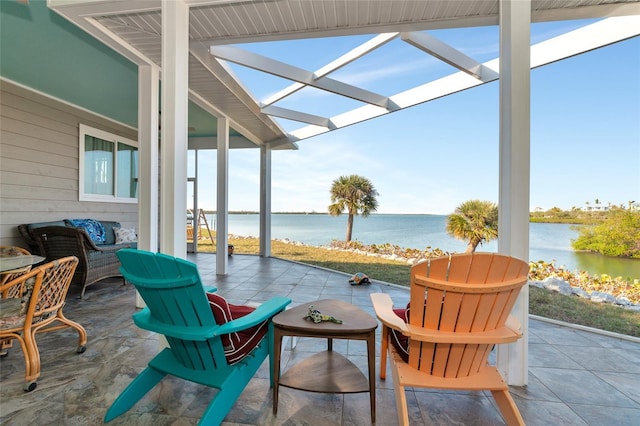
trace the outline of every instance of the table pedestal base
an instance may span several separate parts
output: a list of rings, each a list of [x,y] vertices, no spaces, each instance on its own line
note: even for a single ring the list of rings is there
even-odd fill
[[[296,364],[285,372],[280,378],[279,385],[300,390],[323,393],[358,393],[370,391],[369,382],[366,376],[349,360],[341,354],[333,351],[325,351],[316,354]]]

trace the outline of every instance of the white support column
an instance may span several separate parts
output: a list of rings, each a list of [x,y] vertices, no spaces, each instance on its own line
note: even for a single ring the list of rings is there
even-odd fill
[[[160,243],[160,252],[182,258],[186,258],[186,217],[187,195],[187,161],[188,71],[188,47],[189,9],[183,0],[162,1],[162,87],[161,166],[161,207],[160,222],[161,226]]]
[[[530,16],[531,4],[530,0],[500,0],[500,125],[499,224],[498,251],[528,261],[529,257],[529,205],[530,183]],[[509,385],[526,386],[528,378],[528,289],[526,285],[521,292],[512,313],[521,323],[524,337],[515,343],[507,345],[499,345],[497,364]]]
[[[200,236],[200,210],[198,198],[198,190],[199,168],[198,166],[199,162],[199,150],[195,148],[194,157],[194,168],[193,195],[194,218],[193,229],[193,247],[194,253],[198,253],[198,243]]]
[[[270,144],[265,144],[260,147],[260,206],[259,253],[261,257],[271,257],[271,168],[272,166],[271,157],[272,152]]]
[[[159,69],[152,65],[139,66],[138,73],[139,96],[138,109],[138,144],[139,162],[138,185],[138,248],[154,252],[158,249],[158,141],[159,74]]]
[[[226,275],[228,264],[228,174],[229,140],[229,121],[227,117],[217,117],[217,209],[216,244],[216,275]]]
[[[138,248],[154,252],[158,250],[158,162],[159,158],[158,151],[158,132],[159,88],[159,69],[154,65],[143,65],[138,68],[138,184]],[[140,308],[145,306],[141,297],[136,293],[136,307]]]

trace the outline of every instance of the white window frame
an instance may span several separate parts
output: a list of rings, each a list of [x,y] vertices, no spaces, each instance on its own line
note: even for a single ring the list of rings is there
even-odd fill
[[[122,203],[138,204],[138,198],[120,197],[116,196],[117,180],[117,155],[114,156],[113,173],[114,195],[106,195],[85,193],[85,136],[87,135],[101,139],[110,142],[114,143],[114,153],[117,153],[118,143],[124,144],[133,147],[138,151],[138,145],[137,141],[131,140],[118,135],[82,124],[79,124],[79,201]]]

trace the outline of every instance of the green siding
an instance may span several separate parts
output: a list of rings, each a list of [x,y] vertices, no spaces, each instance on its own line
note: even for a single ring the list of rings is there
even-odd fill
[[[0,5],[0,76],[131,126],[137,127],[137,66],[125,58],[47,8],[45,0],[31,0],[26,4],[20,2],[1,0]]]

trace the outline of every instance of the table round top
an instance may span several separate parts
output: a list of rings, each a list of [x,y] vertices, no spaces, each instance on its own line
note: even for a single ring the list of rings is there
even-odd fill
[[[39,263],[45,260],[45,257],[33,255],[20,255],[18,256],[0,257],[0,272],[10,272],[32,265]]]
[[[332,300],[328,299],[310,302],[288,309],[280,313],[273,318],[273,323],[275,327],[292,331],[298,331],[311,332],[318,335],[345,334],[354,334],[368,332],[377,328],[378,324],[377,320],[369,314],[361,309],[349,303],[339,300]],[[312,305],[323,314],[332,316],[337,319],[343,322],[339,324],[331,321],[324,321],[317,323],[303,318],[307,315],[310,304]]]

